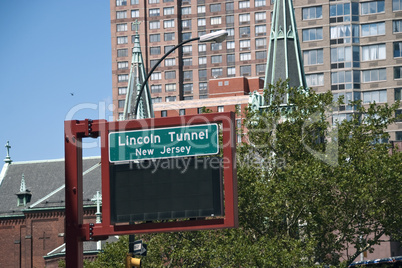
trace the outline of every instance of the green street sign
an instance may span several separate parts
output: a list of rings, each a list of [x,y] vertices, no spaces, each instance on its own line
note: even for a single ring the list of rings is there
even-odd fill
[[[205,124],[201,125],[194,125],[178,127],[160,128],[142,130],[113,132],[109,133],[109,162],[121,162],[133,160],[141,160],[178,157],[208,155],[217,154],[219,151],[218,128],[218,124]]]

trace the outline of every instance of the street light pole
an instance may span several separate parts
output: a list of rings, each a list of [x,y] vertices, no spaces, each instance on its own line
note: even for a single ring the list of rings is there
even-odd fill
[[[147,83],[147,82],[154,71],[165,58],[173,52],[173,51],[187,43],[198,40],[201,42],[217,42],[219,43],[225,40],[229,33],[225,30],[221,30],[219,31],[203,35],[199,37],[192,38],[182,42],[171,49],[156,63],[148,74],[146,78],[142,84],[140,90],[137,95],[135,108],[134,111],[134,118],[137,118],[139,104],[140,102],[141,96]],[[152,99],[149,99],[150,104],[149,102],[150,107],[152,105],[151,100]]]

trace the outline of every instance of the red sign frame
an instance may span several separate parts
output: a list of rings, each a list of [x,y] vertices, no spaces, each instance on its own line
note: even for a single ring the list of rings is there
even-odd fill
[[[237,183],[237,177],[235,155],[236,146],[235,123],[235,114],[231,112],[224,112],[184,116],[108,122],[104,120],[77,120],[65,121],[65,168],[66,220],[66,261],[67,267],[82,267],[82,241],[103,239],[108,236],[146,233],[169,232],[211,229],[233,228],[238,226]],[[207,123],[222,123],[223,144],[222,142],[224,185],[224,206],[225,216],[218,218],[156,223],[147,223],[128,225],[112,225],[110,211],[110,175],[108,134],[110,132],[145,129],[203,124]],[[88,137],[100,137],[101,147],[102,198],[102,223],[96,224],[83,224],[82,159],[82,139]]]

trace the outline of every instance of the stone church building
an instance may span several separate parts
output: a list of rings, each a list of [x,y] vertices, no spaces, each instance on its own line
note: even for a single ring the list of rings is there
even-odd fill
[[[65,178],[64,159],[22,162],[13,162],[7,153],[0,175],[0,267],[58,267],[59,260],[64,258],[65,247],[64,242],[64,234]],[[84,222],[95,222],[96,202],[95,196],[97,191],[101,191],[101,180],[100,157],[84,158],[83,165],[84,195]],[[99,252],[100,246],[97,242],[84,242],[85,258],[92,258]]]

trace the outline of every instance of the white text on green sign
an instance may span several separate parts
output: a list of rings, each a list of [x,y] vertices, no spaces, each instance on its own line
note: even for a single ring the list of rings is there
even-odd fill
[[[181,157],[201,155],[210,155],[219,153],[218,124],[204,124],[202,125],[194,125],[178,127],[165,128],[161,128],[142,130],[115,132],[109,133],[109,158],[110,162],[118,162],[134,160],[141,160],[162,158]]]

